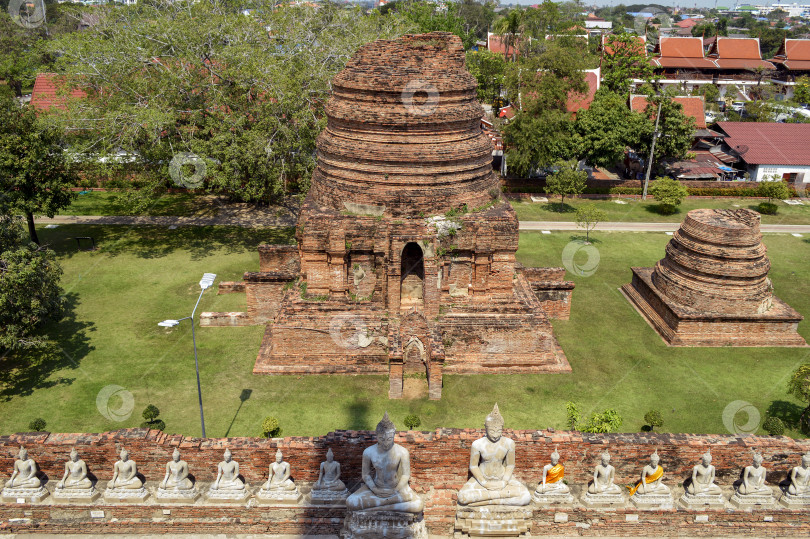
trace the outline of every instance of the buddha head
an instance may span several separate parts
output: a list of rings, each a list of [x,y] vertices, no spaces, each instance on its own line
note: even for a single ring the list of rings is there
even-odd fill
[[[501,437],[504,424],[504,420],[499,411],[498,406],[496,402],[492,411],[485,419],[485,426],[487,438],[492,442],[497,442]]]
[[[126,462],[128,460],[128,456],[129,454],[127,450],[123,448],[122,449],[120,453],[120,459],[122,462]]]
[[[707,450],[707,452],[702,455],[701,459],[703,466],[707,467],[711,464],[712,458],[710,451],[711,450]]]
[[[802,465],[805,469],[810,467],[810,452],[808,452],[801,456]]]
[[[275,459],[276,463],[281,463],[283,459],[283,455],[281,450],[282,449],[278,448],[275,454]]]
[[[333,452],[332,451],[330,447],[327,452],[326,457],[327,462],[332,462],[334,458]]]
[[[78,451],[74,448],[73,448],[70,453],[70,460],[74,462],[76,462],[79,460],[79,456]]]
[[[396,431],[395,425],[393,423],[390,419],[386,411],[382,419],[376,427],[376,432],[377,442],[380,448],[384,451],[388,451],[394,446],[394,438]]]
[[[754,467],[758,467],[762,464],[763,460],[764,460],[762,456],[759,452],[755,452],[753,455],[753,463]]]
[[[658,454],[657,453],[657,448],[654,453],[650,455],[650,462],[652,467],[657,468],[658,464],[659,464],[660,458]]]
[[[555,448],[554,452],[550,455],[551,460],[551,464],[555,466],[559,463],[560,455],[557,450],[557,449],[556,445]]]
[[[225,462],[230,462],[232,458],[232,455],[230,449],[226,448],[226,449],[223,456]]]
[[[180,458],[180,453],[178,449],[179,448],[175,448],[172,455],[172,458],[174,462],[179,462]]]
[[[608,451],[606,450],[602,452],[601,457],[601,464],[603,467],[607,467],[609,465],[611,457]]]
[[[28,455],[27,450],[23,447],[21,445],[20,450],[18,456],[19,460],[25,461],[28,460]]]

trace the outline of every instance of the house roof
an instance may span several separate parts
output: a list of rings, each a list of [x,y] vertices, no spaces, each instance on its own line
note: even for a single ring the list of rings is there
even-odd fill
[[[627,44],[621,43],[613,43],[618,48],[631,47],[641,53],[646,54],[646,48],[647,36],[639,36],[631,35],[631,42]],[[607,54],[611,55],[614,54],[613,46],[607,42],[610,35],[604,33],[601,38],[601,43],[603,55]]]
[[[720,68],[727,69],[751,69],[760,68],[773,69],[775,65],[761,59],[760,46],[759,38],[731,38],[722,36],[717,38],[710,51],[708,57],[714,60],[715,64]]]
[[[569,94],[566,106],[569,112],[576,112],[582,109],[588,109],[594,97],[600,86],[600,68],[595,68],[597,69],[585,71],[585,81],[588,85],[588,91],[584,94]]]
[[[704,101],[703,96],[678,96],[673,98],[674,101],[681,104],[684,114],[695,118],[695,129],[699,130],[706,129]],[[648,103],[647,97],[643,95],[630,95],[630,109],[633,111],[642,112],[646,110]]]
[[[710,60],[704,58],[703,42],[701,37],[661,37],[656,50],[660,55],[652,59],[653,65],[662,67],[681,68],[697,68],[716,69],[717,66]]]
[[[50,73],[42,73],[37,75],[32,92],[31,97],[30,105],[36,109],[46,111],[54,107],[61,109],[66,109],[65,103],[67,98],[63,84],[63,78],[56,74]],[[69,93],[70,97],[79,98],[84,98],[88,96],[84,91],[77,89],[72,89]]]
[[[697,25],[697,21],[693,19],[689,18],[687,18],[675,23],[675,26],[682,28],[690,28]]]
[[[810,39],[786,39],[777,53],[770,61],[774,63],[781,64],[788,69],[795,70],[810,70]]]
[[[725,142],[728,146],[739,154],[742,160],[749,164],[791,165],[810,166],[810,145],[806,144],[810,137],[810,124],[795,123],[747,122],[718,122],[717,127],[727,134]]]

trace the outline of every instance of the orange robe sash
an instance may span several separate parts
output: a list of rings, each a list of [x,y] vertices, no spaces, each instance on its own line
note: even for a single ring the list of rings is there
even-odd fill
[[[654,473],[645,477],[644,482],[648,484],[654,482],[662,477],[664,472],[663,468],[659,465]],[[638,489],[641,485],[641,482],[639,482],[634,486],[628,486],[629,491],[631,496],[635,494]]]
[[[546,482],[547,484],[559,482],[564,476],[564,465],[558,464],[548,470],[546,474]]]

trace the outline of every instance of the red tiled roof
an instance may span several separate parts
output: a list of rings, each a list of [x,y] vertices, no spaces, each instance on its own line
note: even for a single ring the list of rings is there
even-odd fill
[[[656,57],[651,60],[654,66],[658,67],[671,68],[702,69],[717,69],[716,64],[710,60],[703,58],[688,58],[666,57]]]
[[[705,121],[705,110],[703,97],[699,96],[679,96],[673,98],[674,101],[681,104],[683,111],[686,116],[692,116],[695,120],[695,129],[704,129],[708,126]],[[631,95],[630,100],[630,109],[633,111],[642,112],[646,110],[648,103],[646,96],[640,95]]]
[[[64,88],[58,88],[63,79],[57,75],[52,73],[43,73],[37,75],[31,97],[30,105],[37,109],[45,111],[50,110],[51,107],[56,107],[60,109],[65,109],[65,102],[68,98],[64,94]],[[84,91],[77,89],[73,89],[70,93],[70,97],[79,98],[84,98],[88,96]]]
[[[504,38],[493,33],[488,33],[487,40],[487,49],[492,52],[507,55],[506,44]],[[516,47],[518,39],[509,47],[508,55],[511,57],[514,54],[518,56],[520,55]]]
[[[771,62],[782,64],[788,69],[795,70],[810,70],[810,40],[806,39],[785,39],[785,41]]]
[[[514,117],[515,113],[514,109],[511,104],[508,106],[503,108],[499,111],[498,116],[498,117],[503,118],[510,119]]]
[[[632,47],[634,52],[636,51],[643,54],[646,54],[646,43],[647,39],[646,36],[637,36],[633,35],[631,42],[626,45],[623,43],[616,43],[619,47],[623,47],[627,46]],[[614,55],[613,47],[608,42],[608,38],[612,36],[603,33],[601,41],[603,54]]]
[[[693,19],[689,18],[683,20],[676,23],[674,24],[677,26],[681,28],[690,28],[697,25],[697,21]]]
[[[704,57],[702,37],[662,37],[656,49],[659,54],[659,56],[652,59],[653,65],[663,67],[701,69],[716,69],[716,65],[712,61],[708,60]]]
[[[574,113],[581,109],[588,109],[600,85],[600,68],[599,68],[585,72],[585,81],[588,85],[589,88],[586,94],[569,94],[566,106],[568,111]]]
[[[774,68],[773,64],[761,59],[760,46],[759,38],[738,38],[718,37],[711,49],[709,57],[713,59],[718,67],[726,69],[754,69],[760,67],[770,69]]]
[[[741,159],[750,164],[791,165],[810,166],[810,146],[807,142],[810,138],[810,124],[793,123],[735,122],[718,122],[717,126],[728,135],[724,142],[741,155]]]

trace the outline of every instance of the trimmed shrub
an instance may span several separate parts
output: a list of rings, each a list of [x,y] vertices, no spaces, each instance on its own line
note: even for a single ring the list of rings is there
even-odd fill
[[[41,418],[36,418],[29,423],[28,427],[30,431],[36,432],[40,432],[45,430],[46,426],[46,421]]]
[[[267,416],[262,422],[261,428],[262,432],[262,436],[269,438],[279,437],[281,433],[281,428],[279,423],[277,419],[272,416]]]
[[[414,414],[409,414],[404,419],[404,423],[408,430],[413,430],[421,425],[421,421],[419,417]]]
[[[160,419],[156,419],[151,421],[145,421],[141,423],[140,427],[143,428],[153,429],[163,431],[165,430],[165,422]]]
[[[659,427],[663,425],[663,418],[661,413],[657,410],[651,410],[644,414],[644,420],[646,424],[651,427],[653,431],[655,427]]]
[[[142,415],[147,422],[151,422],[158,418],[160,412],[158,408],[152,404],[150,404],[143,410]]]
[[[774,203],[770,202],[763,202],[758,205],[757,210],[760,214],[771,215],[776,214],[778,210],[778,206]]]
[[[769,435],[773,436],[778,435],[782,435],[785,430],[785,426],[782,420],[776,417],[771,417],[766,418],[763,424],[763,428]]]
[[[658,209],[660,213],[669,215],[675,213],[677,207],[689,193],[686,187],[678,181],[670,178],[665,178],[659,177],[650,185],[649,192],[659,203]]]

